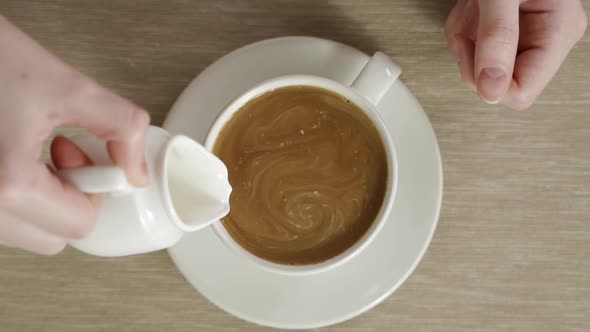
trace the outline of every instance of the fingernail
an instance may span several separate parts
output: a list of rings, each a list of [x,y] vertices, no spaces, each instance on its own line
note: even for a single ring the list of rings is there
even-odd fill
[[[479,80],[477,85],[477,89],[480,97],[487,103],[492,104],[497,104],[501,99],[506,89],[507,77],[506,71],[500,67],[492,67],[488,68],[483,68],[479,76]]]
[[[92,205],[98,210],[101,204],[101,196],[96,194],[89,194],[88,197]]]
[[[141,162],[140,166],[127,172],[127,176],[129,183],[135,186],[140,187],[144,187],[148,185],[149,183],[149,176],[147,166],[147,165],[145,161]]]
[[[144,160],[141,163],[140,169],[142,181],[140,183],[141,186],[147,186],[149,183],[149,175],[147,163],[144,158]]]
[[[146,162],[145,160],[141,162],[139,170],[132,176],[132,181],[134,185],[142,187],[147,186],[149,183],[149,178],[148,167]]]
[[[147,162],[144,159],[141,164],[141,170],[143,174],[144,177],[147,178],[149,177]]]

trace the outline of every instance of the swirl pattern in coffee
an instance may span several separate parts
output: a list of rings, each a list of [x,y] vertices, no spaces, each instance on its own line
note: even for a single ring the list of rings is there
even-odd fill
[[[233,191],[230,200],[231,212],[221,222],[235,241],[256,256],[276,263],[300,265],[322,262],[343,252],[359,240],[371,226],[383,203],[388,173],[385,151],[378,132],[368,117],[356,105],[336,94],[316,87],[294,86],[271,91],[249,102],[238,111],[221,131],[213,150],[227,166]]]

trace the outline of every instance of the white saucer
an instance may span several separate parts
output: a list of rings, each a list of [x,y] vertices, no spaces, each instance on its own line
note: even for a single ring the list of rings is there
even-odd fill
[[[420,261],[433,235],[438,219],[442,195],[442,169],[439,149],[431,126],[422,108],[406,87],[398,80],[378,107],[397,146],[399,175],[398,192],[391,216],[375,241],[353,260],[336,269],[313,276],[285,276],[266,271],[230,251],[216,236],[211,228],[187,235],[168,251],[182,274],[199,292],[223,310],[250,322],[273,327],[294,329],[313,328],[335,324],[357,316],[380,303],[404,282]],[[304,37],[287,37],[259,42],[239,49],[225,56],[207,68],[187,87],[173,107],[163,127],[172,133],[184,134],[202,142],[215,117],[231,100],[258,83],[270,78],[290,74],[313,74],[349,84],[370,57],[348,46],[326,40]]]

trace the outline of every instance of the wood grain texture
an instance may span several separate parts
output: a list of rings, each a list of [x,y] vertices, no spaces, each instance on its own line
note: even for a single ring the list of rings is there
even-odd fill
[[[172,103],[191,79],[218,57],[238,47],[265,38],[288,35],[314,35],[346,43],[369,53],[380,49],[392,55],[405,68],[402,78],[422,103],[438,136],[444,162],[445,190],[440,222],[430,249],[414,274],[395,294],[373,310],[353,320],[325,329],[325,331],[590,331],[590,95],[590,38],[584,37],[535,106],[528,112],[514,112],[501,107],[482,104],[460,81],[458,72],[443,35],[443,24],[451,4],[449,0],[231,1],[99,1],[0,0],[0,12],[72,65],[151,111],[153,124],[160,125]],[[99,259],[68,250],[55,257],[40,257],[9,249],[0,249],[0,331],[263,331],[270,330],[241,321],[216,308],[191,288],[177,271],[165,252],[115,259]]]

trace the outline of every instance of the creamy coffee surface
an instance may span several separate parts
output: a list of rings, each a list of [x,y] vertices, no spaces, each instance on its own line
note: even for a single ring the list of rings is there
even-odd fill
[[[274,90],[256,98],[242,107],[223,128],[212,151],[227,165],[233,190],[230,200],[231,212],[221,222],[235,241],[256,256],[276,263],[299,265],[318,263],[340,254],[361,238],[372,224],[383,203],[388,175],[385,150],[377,130],[367,116],[353,103],[329,91],[314,87],[296,86]]]

